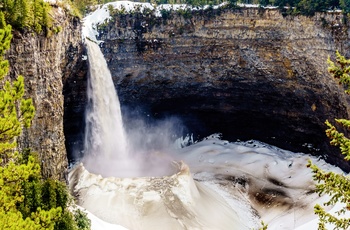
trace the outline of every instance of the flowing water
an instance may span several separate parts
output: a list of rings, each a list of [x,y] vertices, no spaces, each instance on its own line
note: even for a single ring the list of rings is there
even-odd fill
[[[97,43],[86,40],[86,44],[88,52],[89,69],[88,88],[88,104],[86,110],[86,124],[83,162],[86,168],[91,172],[100,174],[104,176],[132,177],[139,176],[151,176],[168,175],[176,172],[171,165],[172,158],[168,155],[161,153],[160,150],[168,145],[170,132],[165,129],[171,129],[168,123],[164,123],[161,128],[153,128],[146,125],[140,121],[133,121],[135,128],[131,130],[128,137],[123,125],[120,104],[113,82],[111,74],[103,55]]]
[[[128,158],[127,140],[123,125],[119,100],[115,90],[111,75],[99,46],[95,43],[88,40],[86,42],[88,52],[89,60],[88,96],[88,103],[86,111],[86,129],[85,131],[84,162],[89,169],[93,169],[100,164],[120,162],[126,162]]]
[[[86,41],[89,59],[89,71],[90,71],[88,83],[88,104],[86,114],[86,126],[85,149],[87,154],[94,154],[94,152],[98,152],[100,157],[112,158],[119,157],[125,157],[127,154],[127,141],[124,129],[123,124],[119,100],[115,90],[111,75],[99,46],[95,42]]]

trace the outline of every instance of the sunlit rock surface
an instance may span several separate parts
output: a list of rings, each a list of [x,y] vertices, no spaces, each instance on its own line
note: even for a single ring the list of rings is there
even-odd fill
[[[78,18],[74,17],[61,7],[54,5],[50,14],[53,18],[53,27],[60,28],[60,32],[56,34],[45,34],[45,31],[39,35],[25,29],[21,31],[13,29],[13,37],[10,50],[7,52],[6,57],[10,63],[10,77],[13,79],[18,77],[18,75],[23,75],[25,80],[25,98],[32,98],[36,111],[31,127],[24,130],[18,141],[20,149],[30,148],[33,152],[37,152],[40,158],[41,166],[44,177],[49,177],[64,180],[67,167],[67,154],[65,145],[64,126],[64,99],[63,92],[65,87],[63,83],[67,78],[76,78],[75,69],[76,65],[81,59],[80,55],[82,50],[81,41],[81,24]],[[74,97],[72,92],[69,97]]]

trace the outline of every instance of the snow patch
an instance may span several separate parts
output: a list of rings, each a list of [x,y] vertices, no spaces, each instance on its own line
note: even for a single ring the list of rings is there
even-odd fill
[[[91,230],[128,230],[128,229],[122,226],[115,224],[111,224],[102,220],[87,210],[82,208],[81,208],[86,214],[87,212],[87,216],[91,221]]]
[[[82,38],[83,39],[88,38],[98,43],[100,43],[103,41],[98,41],[96,37],[100,34],[97,31],[97,26],[100,24],[107,22],[111,19],[109,8],[111,8],[121,10],[125,10],[125,12],[130,12],[136,9],[137,7],[142,12],[146,9],[154,10],[153,9],[155,8],[149,3],[145,3],[126,1],[118,1],[116,2],[112,2],[102,5],[98,5],[96,10],[89,14],[83,19]]]

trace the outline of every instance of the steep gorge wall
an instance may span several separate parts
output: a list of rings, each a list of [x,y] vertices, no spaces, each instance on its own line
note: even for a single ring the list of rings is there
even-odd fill
[[[30,128],[24,131],[19,140],[19,146],[21,149],[28,148],[38,153],[40,158],[44,176],[60,179],[64,179],[66,169],[68,163],[65,145],[64,128],[63,124],[64,118],[64,108],[63,85],[64,80],[68,78],[75,78],[75,74],[74,70],[81,57],[82,44],[81,43],[81,24],[78,18],[73,17],[60,8],[54,6],[52,13],[55,25],[63,28],[60,32],[49,37],[37,35],[30,33],[15,31],[10,50],[7,54],[11,66],[10,75],[12,79],[22,74],[25,78],[26,97],[32,97],[36,110],[36,114]]]
[[[327,72],[327,56],[333,56],[336,50],[350,58],[350,31],[346,21],[340,13],[318,14],[312,18],[303,16],[283,17],[277,10],[271,9],[249,9],[225,10],[220,12],[198,13],[185,17],[176,13],[167,15],[167,19],[138,15],[118,15],[100,30],[103,51],[111,71],[124,111],[138,111],[155,119],[159,119],[171,115],[179,116],[190,132],[201,137],[216,132],[223,133],[224,138],[232,141],[256,139],[290,150],[307,152],[326,156],[330,162],[349,170],[349,165],[343,161],[337,149],[330,146],[324,132],[326,119],[349,117],[349,110],[347,100],[342,90]]]

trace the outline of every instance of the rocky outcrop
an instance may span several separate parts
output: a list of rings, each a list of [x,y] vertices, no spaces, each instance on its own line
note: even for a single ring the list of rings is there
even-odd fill
[[[309,17],[301,16],[283,17],[277,9],[258,9],[248,8],[242,9],[200,12],[190,15],[174,13],[162,18],[138,15],[118,15],[100,30],[103,51],[112,73],[122,105],[157,119],[170,115],[180,117],[190,132],[201,137],[217,132],[223,133],[223,138],[231,141],[257,139],[289,150],[306,152],[326,156],[327,160],[348,170],[349,166],[343,160],[337,149],[331,147],[324,133],[326,119],[349,117],[348,103],[341,89],[327,72],[327,58],[337,50],[350,57],[350,30],[345,17],[339,13],[324,13]]]
[[[43,174],[46,177],[52,177],[58,179],[64,179],[65,171],[67,168],[67,157],[63,125],[64,113],[63,81],[67,78],[73,78],[75,66],[77,62],[81,57],[81,26],[80,21],[60,8],[53,6],[53,14],[55,26],[62,29],[59,33],[48,36],[36,35],[32,33],[15,31],[10,50],[7,54],[11,67],[10,74],[13,79],[19,75],[25,75],[26,96],[32,98],[37,111],[31,127],[23,132],[19,140],[19,146],[21,149],[28,148],[38,153],[40,157]]]

